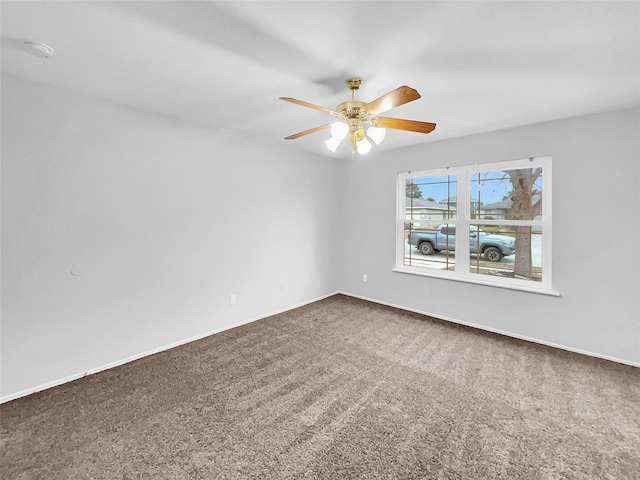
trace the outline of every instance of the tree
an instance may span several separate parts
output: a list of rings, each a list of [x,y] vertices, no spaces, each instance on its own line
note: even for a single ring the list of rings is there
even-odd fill
[[[537,193],[535,186],[536,181],[542,173],[542,168],[539,167],[534,169],[520,169],[505,171],[513,188],[511,196],[512,206],[512,220],[532,220],[541,213],[542,205],[542,196],[534,203],[534,194]],[[533,270],[531,254],[531,227],[518,225],[516,228],[516,234],[514,268],[514,273],[516,277],[521,277],[531,280],[533,275]]]
[[[436,199],[430,196],[426,198],[427,201],[436,202]]]
[[[417,184],[412,183],[412,181],[408,180],[406,182],[406,196],[409,198],[414,198],[418,199],[422,198],[422,192]]]

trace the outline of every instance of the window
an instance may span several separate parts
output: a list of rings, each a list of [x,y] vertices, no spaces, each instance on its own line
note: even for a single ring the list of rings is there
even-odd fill
[[[551,157],[542,157],[522,160],[402,173],[398,176],[397,254],[396,271],[553,294],[551,280]]]

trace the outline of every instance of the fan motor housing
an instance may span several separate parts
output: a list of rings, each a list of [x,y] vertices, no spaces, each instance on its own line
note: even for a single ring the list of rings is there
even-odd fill
[[[337,113],[338,112],[346,118],[362,118],[367,115],[363,109],[366,103],[358,101],[348,101],[339,104],[336,108]]]

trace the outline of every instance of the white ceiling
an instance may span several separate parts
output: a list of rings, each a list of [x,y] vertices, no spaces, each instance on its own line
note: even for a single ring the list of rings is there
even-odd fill
[[[500,2],[300,1],[296,2],[166,1],[44,1],[1,1],[2,72],[88,94],[202,126],[233,131],[284,143],[283,137],[333,120],[328,114],[277,100],[286,95],[332,109],[351,96],[344,82],[349,76],[360,76],[364,82],[356,97],[367,102],[403,84],[419,90],[423,98],[388,112],[386,116],[434,122],[439,125],[430,135],[392,130],[376,151],[502,128],[640,105],[640,2]],[[288,148],[328,155],[349,156],[349,145],[343,145],[332,155],[323,145],[327,130],[285,143]],[[24,52],[21,47],[25,40],[44,42],[55,49],[55,56],[44,61]]]

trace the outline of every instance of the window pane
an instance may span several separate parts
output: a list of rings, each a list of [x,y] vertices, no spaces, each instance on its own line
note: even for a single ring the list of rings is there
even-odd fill
[[[543,178],[542,167],[532,168],[487,171],[472,173],[471,178],[471,219],[500,220],[537,220],[541,219]]]
[[[455,233],[454,224],[449,227],[445,225],[441,227],[439,223],[429,222],[421,222],[419,226],[411,222],[406,222],[405,227],[404,260],[404,266],[417,266],[441,270],[454,270],[455,262]]]
[[[443,221],[456,218],[456,175],[442,175],[407,179],[406,185],[406,220],[431,220],[442,223]]]
[[[536,281],[542,281],[542,241],[543,235],[541,227],[521,226],[506,226],[472,225],[470,236],[470,272],[479,274]]]
[[[406,183],[406,199],[405,220],[410,220],[405,223],[404,265],[411,266],[417,266],[442,270],[454,270],[455,258],[454,252],[455,234],[449,234],[446,230],[439,232],[437,227],[457,219],[457,186],[456,175],[436,175],[432,176],[415,177],[408,179]]]

